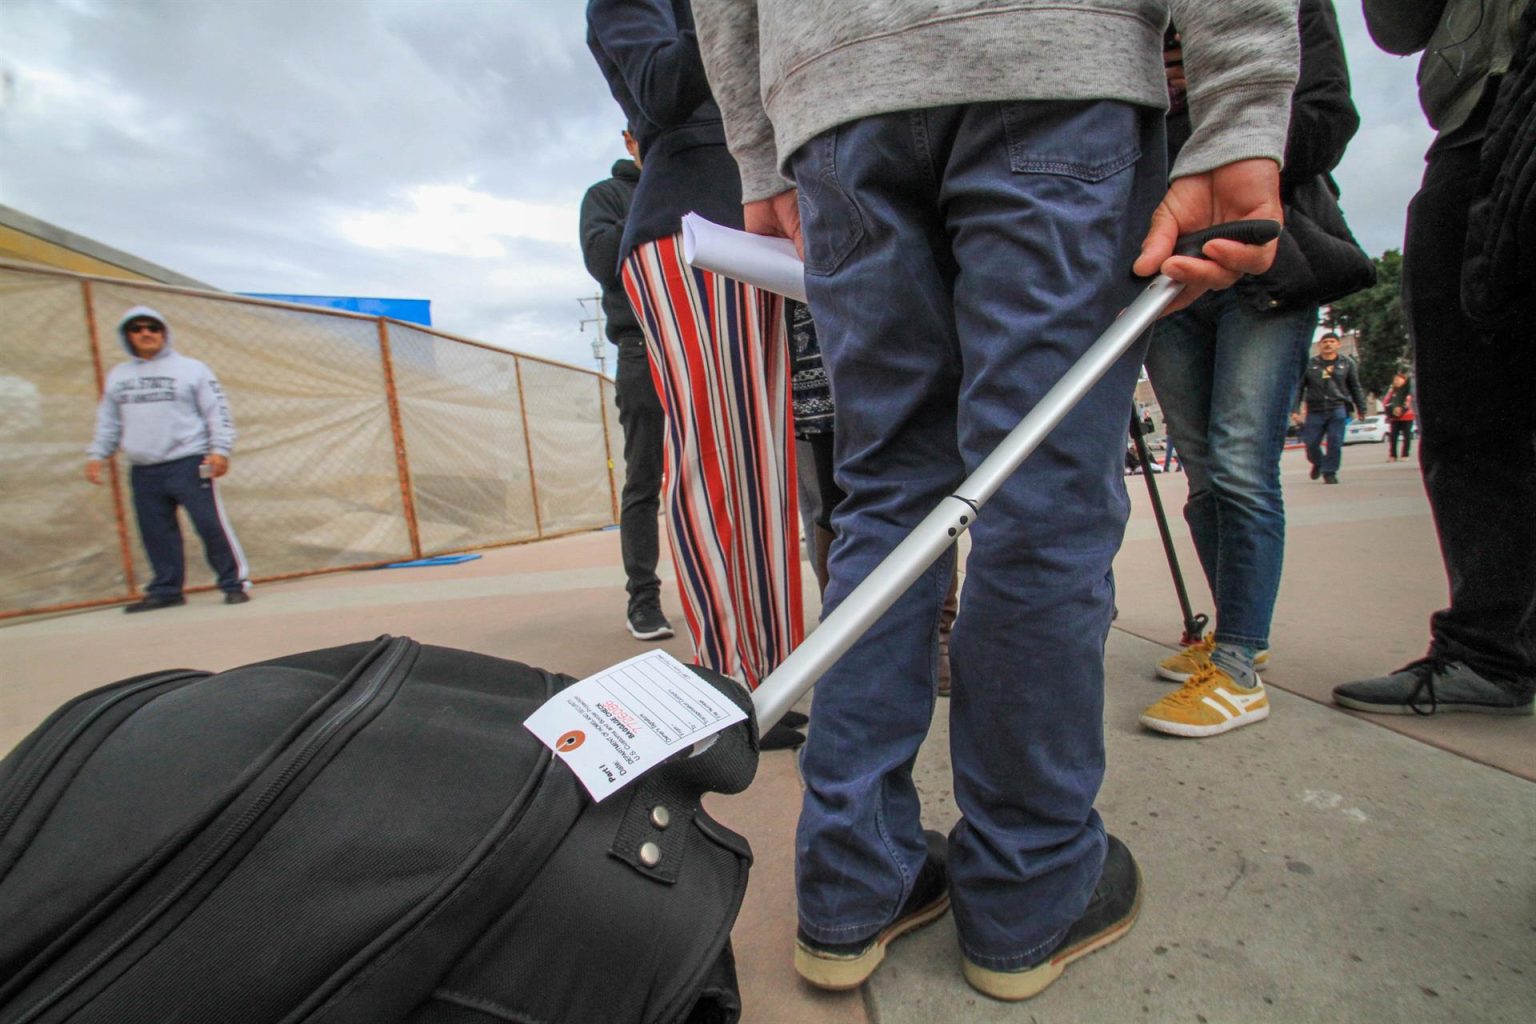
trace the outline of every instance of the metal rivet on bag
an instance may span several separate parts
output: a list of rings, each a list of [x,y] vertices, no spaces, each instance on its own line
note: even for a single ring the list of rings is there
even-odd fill
[[[667,807],[663,805],[657,805],[651,809],[650,820],[655,828],[664,830],[670,825],[670,813]]]
[[[642,864],[647,867],[655,867],[661,859],[661,849],[655,842],[645,842],[639,849],[639,858]]]

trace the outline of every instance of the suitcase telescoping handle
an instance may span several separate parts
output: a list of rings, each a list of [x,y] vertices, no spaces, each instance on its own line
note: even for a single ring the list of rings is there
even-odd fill
[[[983,505],[1071,409],[1181,292],[1183,286],[1160,273],[971,475],[933,510],[752,694],[759,732],[766,732],[893,603],[974,521]],[[1218,225],[1181,237],[1174,248],[1177,255],[1199,256],[1206,241],[1228,239],[1260,246],[1280,235],[1280,223],[1267,220],[1247,220]]]

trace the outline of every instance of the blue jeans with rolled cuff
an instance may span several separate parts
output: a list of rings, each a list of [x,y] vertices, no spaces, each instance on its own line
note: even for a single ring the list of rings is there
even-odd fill
[[[1343,442],[1349,413],[1345,407],[1340,406],[1329,410],[1308,410],[1302,425],[1301,437],[1305,445],[1308,461],[1326,475],[1337,474],[1341,464]]]
[[[847,495],[837,508],[825,608],[834,609],[940,500],[980,464],[1142,288],[1130,272],[1151,214],[1166,189],[1163,117],[1154,110],[1104,101],[986,103],[873,116],[827,131],[793,156],[806,244],[807,286],[837,409],[835,478]],[[1082,913],[1102,870],[1106,833],[1093,805],[1103,778],[1103,650],[1113,612],[1112,566],[1129,512],[1122,471],[1127,414],[1145,346],[1139,342],[1111,369],[983,508],[975,523],[960,613],[951,640],[951,763],[961,820],[950,835],[951,892],[964,955],[984,967],[1011,969],[1038,964]],[[952,572],[952,552],[916,581],[817,685],[803,764],[806,792],[796,840],[800,927],[815,941],[845,943],[871,937],[895,919],[926,856],[912,767],[935,706],[939,615]]]
[[[1190,307],[1157,322],[1145,362],[1171,436],[1188,475],[1189,495],[1183,510],[1204,574],[1216,603],[1215,640],[1262,649],[1268,647],[1270,625],[1281,576],[1285,539],[1285,515],[1279,467],[1290,412],[1319,312],[1316,306],[1277,312],[1255,312],[1242,304],[1233,290],[1205,295]]]

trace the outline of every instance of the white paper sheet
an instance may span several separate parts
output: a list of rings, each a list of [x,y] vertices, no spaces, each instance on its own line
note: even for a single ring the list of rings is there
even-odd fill
[[[691,211],[682,218],[684,259],[690,264],[803,302],[807,302],[804,278],[804,267],[791,242],[785,239],[755,235],[717,224]]]
[[[571,768],[596,803],[679,750],[686,749],[746,717],[747,713],[665,651],[651,650],[582,680],[555,695],[527,719],[524,725]]]

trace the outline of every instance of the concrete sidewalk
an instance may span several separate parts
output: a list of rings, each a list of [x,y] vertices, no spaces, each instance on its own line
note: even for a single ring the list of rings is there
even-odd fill
[[[1120,616],[1108,646],[1106,725],[1109,765],[1100,811],[1138,856],[1147,882],[1143,916],[1125,941],[1072,967],[1062,981],[1032,1002],[1006,1006],[975,994],[961,980],[951,919],[901,941],[864,992],[833,996],[813,991],[794,976],[788,957],[794,929],[792,850],[800,788],[790,753],[768,752],[748,793],[710,801],[713,812],[751,839],[757,862],[735,937],[748,1022],[1087,1021],[1530,1021],[1536,1009],[1536,720],[1457,715],[1422,719],[1356,717],[1325,702],[1335,682],[1385,671],[1423,653],[1428,613],[1445,601],[1444,579],[1415,466],[1383,463],[1380,446],[1353,446],[1338,488],[1309,484],[1298,455],[1285,456],[1290,548],[1274,632],[1270,720],[1208,741],[1184,741],[1143,732],[1134,721],[1142,707],[1167,691],[1150,670],[1177,638],[1180,620],[1141,479],[1129,479],[1134,513],[1116,569]],[[0,625],[0,750],[7,750],[65,698],[118,678],[175,665],[221,669],[283,653],[393,633],[521,660],[580,677],[645,649],[623,630],[624,593],[616,530],[493,551],[462,565],[330,575],[260,587],[250,605],[225,607],[212,594],[193,595],[187,607],[128,618],[114,609]],[[929,827],[946,828],[954,822],[942,701],[918,770]],[[1174,524],[1196,608],[1211,609],[1181,524]],[[1157,478],[1169,509],[1182,504],[1184,477]],[[687,661],[690,645],[679,637],[661,646]],[[668,580],[667,610],[679,618]]]

